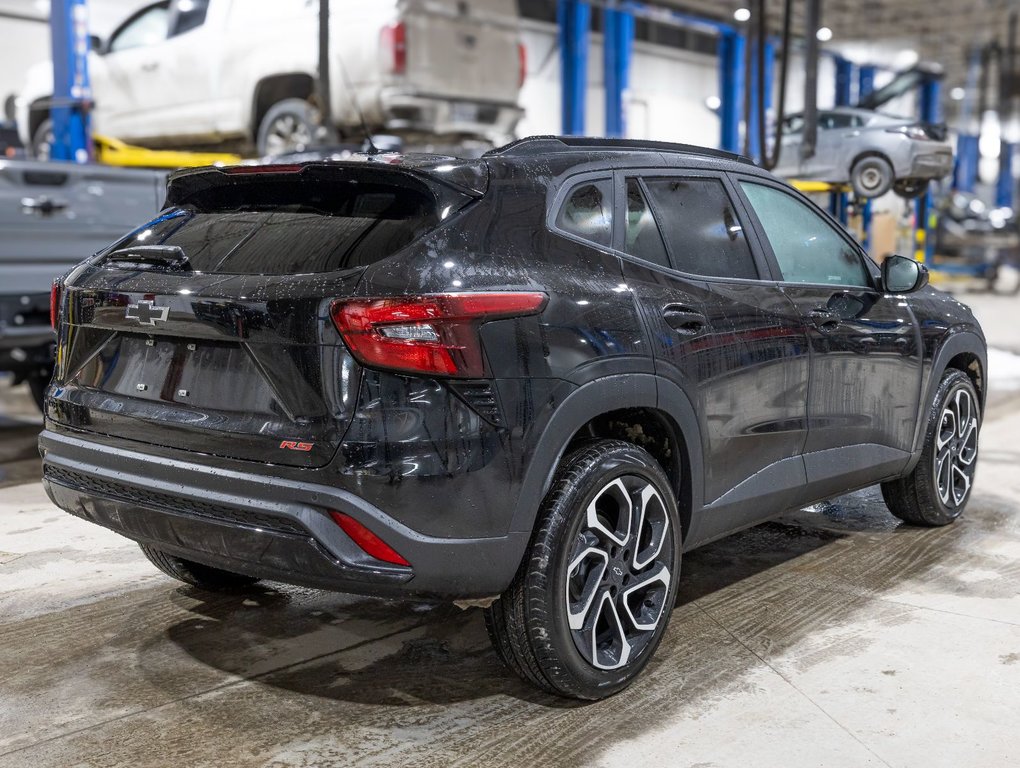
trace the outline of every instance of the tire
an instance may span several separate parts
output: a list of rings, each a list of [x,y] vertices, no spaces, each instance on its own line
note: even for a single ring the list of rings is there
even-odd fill
[[[316,113],[309,102],[300,98],[288,98],[274,104],[266,113],[259,124],[256,137],[256,151],[261,156],[275,156],[287,153],[304,151],[314,143],[316,128]]]
[[[139,544],[140,548],[147,558],[163,573],[173,578],[203,590],[212,591],[237,591],[253,585],[259,581],[257,578],[234,573],[180,558],[144,544]]]
[[[928,188],[928,181],[924,179],[902,179],[896,181],[893,185],[893,190],[896,195],[905,199],[916,199],[924,195]]]
[[[668,478],[654,458],[640,447],[619,440],[599,440],[574,451],[561,462],[550,490],[542,504],[531,545],[513,582],[495,603],[485,610],[485,623],[500,660],[523,679],[550,693],[580,699],[597,701],[627,687],[645,667],[663,637],[675,600],[680,567],[681,533],[676,503]]]
[[[35,376],[30,376],[27,381],[32,397],[40,411],[45,413],[45,397],[49,382],[49,377]]]
[[[54,141],[53,124],[52,119],[48,117],[41,122],[32,135],[30,150],[33,158],[44,161],[51,159],[51,148]]]
[[[892,166],[886,159],[878,156],[868,156],[858,160],[852,167],[850,180],[855,194],[863,198],[877,198],[885,194],[892,188],[895,178]]]
[[[894,516],[909,524],[923,526],[943,526],[953,522],[962,514],[969,498],[976,468],[981,414],[978,397],[969,377],[962,371],[951,369],[944,374],[928,412],[924,446],[920,459],[912,472],[905,477],[881,484],[882,494],[887,506]]]

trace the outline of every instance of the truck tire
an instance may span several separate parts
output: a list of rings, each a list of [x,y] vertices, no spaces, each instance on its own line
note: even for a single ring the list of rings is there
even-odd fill
[[[29,148],[33,158],[40,160],[49,160],[51,156],[51,148],[54,141],[53,124],[51,118],[47,117],[39,124],[31,138],[31,145]]]
[[[893,168],[885,158],[878,156],[866,156],[856,161],[852,167],[850,180],[854,191],[857,196],[868,199],[880,197],[888,192],[893,186],[895,179]]]
[[[531,545],[511,585],[485,612],[486,627],[500,659],[525,680],[546,691],[576,699],[599,700],[622,690],[640,674],[664,636],[676,597],[681,553],[680,521],[671,485],[659,463],[641,447],[618,440],[599,440],[574,451],[561,462],[551,488],[542,505]]]
[[[303,151],[314,143],[316,127],[316,113],[309,101],[299,98],[288,98],[274,104],[263,117],[258,127],[256,139],[256,151],[261,156],[275,156],[286,153]]]
[[[173,578],[203,590],[212,591],[236,591],[255,584],[259,579],[201,564],[171,555],[156,548],[143,544],[139,544],[142,551],[152,564],[165,574]]]

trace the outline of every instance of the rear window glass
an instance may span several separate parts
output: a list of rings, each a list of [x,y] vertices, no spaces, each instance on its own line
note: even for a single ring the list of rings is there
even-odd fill
[[[557,216],[556,224],[559,229],[600,245],[609,246],[612,236],[612,183],[610,179],[580,183],[570,191]]]
[[[434,197],[414,186],[349,181],[304,179],[223,185],[207,189],[115,244],[113,249],[142,245],[176,245],[184,251],[191,270],[208,273],[281,275],[330,272],[368,265],[390,256],[436,226],[439,221]]]

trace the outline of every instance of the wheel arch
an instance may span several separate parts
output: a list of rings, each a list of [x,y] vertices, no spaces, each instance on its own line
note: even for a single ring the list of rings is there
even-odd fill
[[[276,74],[263,78],[257,82],[253,92],[250,132],[253,140],[257,138],[258,130],[262,120],[273,105],[287,98],[297,98],[310,100],[315,93],[314,78],[308,72],[289,72],[291,73]]]
[[[695,523],[694,514],[701,506],[702,451],[700,430],[691,400],[679,386],[652,374],[631,374],[597,379],[578,388],[565,398],[551,417],[532,453],[511,525],[511,531],[533,531],[540,504],[551,486],[560,460],[573,448],[588,440],[602,438],[622,439],[645,448],[657,459],[670,479],[677,499],[684,539],[688,538]]]
[[[852,175],[853,170],[860,161],[869,157],[876,157],[881,159],[888,163],[893,171],[895,177],[895,165],[892,159],[886,153],[874,148],[868,148],[856,154],[850,164],[850,171]]]

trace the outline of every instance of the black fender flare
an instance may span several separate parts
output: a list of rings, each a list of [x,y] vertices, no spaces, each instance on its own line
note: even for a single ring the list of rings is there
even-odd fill
[[[985,341],[976,333],[970,330],[960,330],[948,335],[934,356],[927,381],[919,403],[912,448],[912,456],[904,470],[904,474],[911,472],[916,465],[921,455],[926,427],[925,417],[940,382],[952,359],[961,353],[971,354],[977,357],[980,365],[983,385],[979,395],[982,413],[984,409],[987,392],[987,351]]]
[[[703,454],[701,430],[691,398],[676,384],[653,374],[628,374],[598,378],[575,389],[560,403],[545,426],[529,458],[510,527],[510,532],[533,531],[539,507],[552,483],[559,462],[573,436],[587,423],[603,413],[624,408],[654,408],[667,414],[676,422],[688,456],[692,515],[701,508],[703,496]]]

